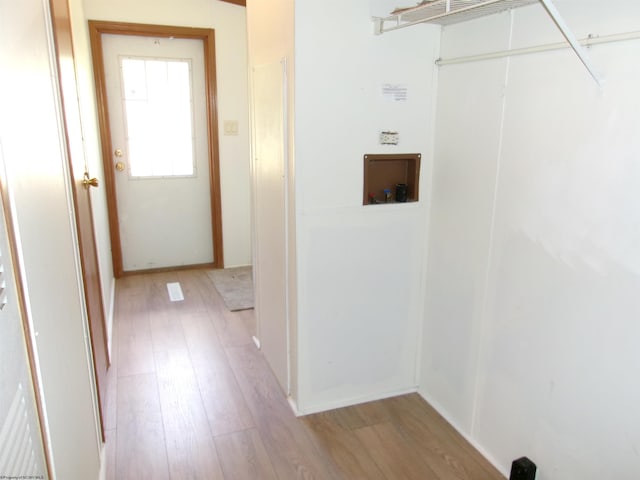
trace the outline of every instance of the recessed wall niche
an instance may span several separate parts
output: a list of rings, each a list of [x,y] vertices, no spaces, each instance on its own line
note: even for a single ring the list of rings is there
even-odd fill
[[[419,198],[419,180],[421,153],[408,153],[406,154],[364,154],[363,205],[398,203],[402,202],[402,194],[398,198],[400,202],[396,200],[397,185],[406,185],[406,202],[416,202]]]

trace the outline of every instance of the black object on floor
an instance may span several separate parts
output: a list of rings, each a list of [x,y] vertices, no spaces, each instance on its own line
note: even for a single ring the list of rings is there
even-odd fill
[[[522,457],[518,459],[513,461],[510,475],[509,480],[535,480],[536,473],[537,467],[528,457]]]

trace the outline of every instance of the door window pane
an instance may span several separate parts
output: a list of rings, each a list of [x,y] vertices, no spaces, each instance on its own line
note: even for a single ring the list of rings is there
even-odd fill
[[[136,58],[123,56],[120,60],[127,141],[129,171],[130,177],[146,177],[195,176],[195,170],[192,97],[190,60]]]

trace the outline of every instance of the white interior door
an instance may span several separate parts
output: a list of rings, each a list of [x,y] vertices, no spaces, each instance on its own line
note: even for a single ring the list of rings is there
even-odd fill
[[[0,389],[0,478],[48,478],[45,459],[44,448],[36,406],[30,366],[26,348],[26,340],[17,290],[4,212],[3,193],[0,197]],[[2,158],[2,147],[0,143],[0,170],[4,173],[4,164]]]
[[[214,259],[209,171],[204,48],[200,40],[105,34],[103,38],[104,65],[112,142],[114,147],[112,167],[116,169],[115,178],[121,244],[124,272],[176,266],[212,263]]]

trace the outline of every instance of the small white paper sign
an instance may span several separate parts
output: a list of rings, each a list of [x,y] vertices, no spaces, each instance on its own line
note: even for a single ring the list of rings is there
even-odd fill
[[[396,102],[406,102],[408,95],[408,89],[407,85],[403,84],[382,84],[382,94],[385,99],[390,100]]]

